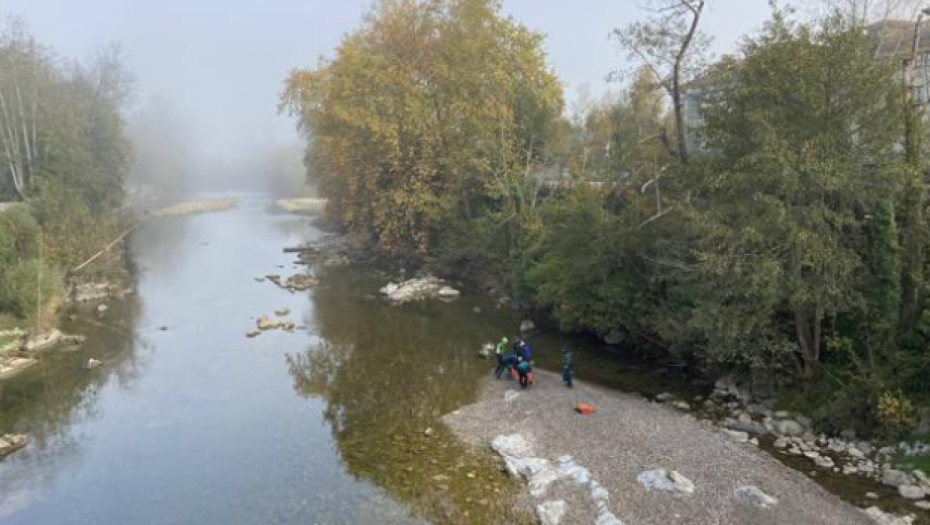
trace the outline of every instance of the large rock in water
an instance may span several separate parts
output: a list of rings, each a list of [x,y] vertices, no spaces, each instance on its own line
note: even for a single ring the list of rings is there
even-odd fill
[[[644,471],[636,478],[644,487],[650,490],[686,494],[691,494],[695,489],[694,484],[687,478],[676,471],[669,471],[661,468],[656,470]]]
[[[391,303],[399,305],[409,302],[422,300],[437,297],[439,292],[443,285],[439,279],[431,276],[420,278],[416,278],[400,283],[390,283],[380,289],[380,293],[386,297]]]

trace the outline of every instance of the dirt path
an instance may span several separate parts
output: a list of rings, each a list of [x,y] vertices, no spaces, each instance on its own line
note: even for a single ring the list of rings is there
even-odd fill
[[[532,448],[532,457],[547,459],[553,470],[577,474],[573,477],[562,475],[547,485],[543,475],[537,485],[544,485],[544,493],[533,498],[536,505],[548,502],[556,515],[562,509],[566,510],[560,524],[588,523],[637,525],[698,524],[733,525],[802,524],[874,525],[874,521],[860,510],[840,500],[804,476],[784,466],[750,443],[737,443],[709,423],[638,397],[578,382],[573,390],[565,388],[556,374],[538,371],[537,384],[515,396],[506,391],[520,392],[515,382],[490,380],[481,401],[447,416],[446,423],[465,440],[486,447],[496,436],[521,434]],[[692,494],[647,490],[637,479],[643,472],[662,468],[680,473],[695,485]],[[738,489],[753,485],[779,501],[764,507],[736,494]],[[583,401],[597,408],[595,413],[584,417],[572,411],[576,403]],[[610,499],[604,499],[605,492],[595,493],[591,486],[605,488]],[[571,465],[588,469],[580,475]],[[565,455],[570,455],[574,462],[567,465]],[[619,520],[612,523],[609,513]]]

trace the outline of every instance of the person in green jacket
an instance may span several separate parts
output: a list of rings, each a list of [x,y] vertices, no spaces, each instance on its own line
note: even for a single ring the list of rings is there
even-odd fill
[[[503,373],[506,368],[505,363],[505,353],[508,347],[509,341],[507,337],[503,337],[501,341],[497,344],[496,349],[497,366],[495,371],[495,375],[498,380],[500,379]]]

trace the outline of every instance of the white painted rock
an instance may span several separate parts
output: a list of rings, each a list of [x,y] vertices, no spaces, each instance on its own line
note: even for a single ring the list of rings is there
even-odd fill
[[[542,525],[559,525],[567,510],[567,506],[566,501],[558,500],[556,501],[548,501],[536,506],[537,514]]]
[[[685,494],[690,494],[694,492],[695,488],[694,484],[687,478],[676,471],[668,471],[665,469],[661,468],[656,470],[644,471],[636,478],[646,489]]]
[[[736,492],[737,496],[746,501],[762,507],[767,508],[775,505],[779,502],[777,499],[767,494],[757,487],[755,486],[746,486],[739,488]]]

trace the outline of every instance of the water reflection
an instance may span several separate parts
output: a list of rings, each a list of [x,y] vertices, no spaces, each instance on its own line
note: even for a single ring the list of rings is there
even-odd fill
[[[304,395],[325,398],[324,418],[329,424],[346,469],[356,477],[372,480],[394,497],[411,505],[423,518],[436,523],[521,523],[529,518],[518,513],[513,502],[519,488],[500,471],[498,463],[483,450],[472,450],[456,440],[438,420],[443,415],[475,399],[478,375],[487,373],[487,363],[475,358],[475,346],[500,328],[462,322],[471,317],[469,301],[449,305],[427,304],[396,308],[371,299],[368,293],[378,285],[373,279],[346,269],[330,269],[321,274],[322,287],[314,293],[314,328],[323,341],[306,351],[286,356],[296,391]]]

